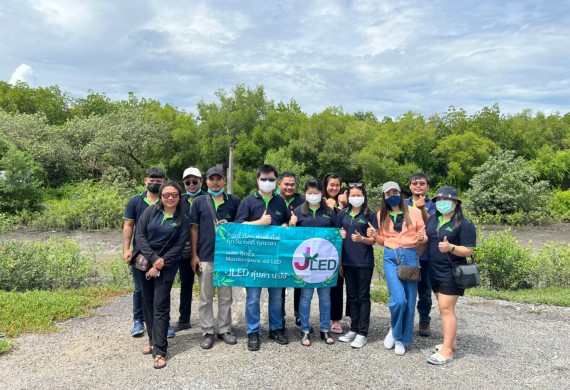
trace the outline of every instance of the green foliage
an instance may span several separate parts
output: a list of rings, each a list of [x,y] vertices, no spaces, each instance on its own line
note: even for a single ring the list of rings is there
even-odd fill
[[[546,246],[538,251],[536,255],[536,277],[537,281],[536,285],[540,287],[570,287],[570,246],[555,242],[549,242]]]
[[[553,305],[566,307],[570,307],[570,288],[566,287],[550,287],[548,288],[538,288],[515,290],[497,290],[482,288],[470,289],[466,290],[466,294],[482,297],[488,299],[497,299],[537,305]]]
[[[536,273],[536,265],[532,255],[532,249],[520,245],[514,236],[510,235],[508,230],[481,238],[476,251],[476,261],[481,273],[482,280],[489,288],[498,289],[511,289],[525,286],[532,282]]]
[[[31,156],[12,147],[7,152],[0,160],[0,169],[4,171],[5,178],[0,178],[0,211],[7,212],[14,212],[26,209],[36,209],[43,199],[42,179],[44,174],[43,169]]]
[[[124,188],[105,185],[91,181],[86,181],[81,183],[65,185],[59,192],[60,197],[51,199],[47,201],[43,210],[28,221],[28,227],[40,230],[48,229],[55,230],[71,230],[76,229],[89,230],[121,228],[122,224],[122,216],[129,196],[126,196]]]
[[[0,245],[0,290],[11,291],[23,291],[32,289],[49,290],[75,288],[84,286],[94,274],[93,261],[91,257],[82,253],[78,243],[68,239],[50,238],[45,241],[28,242],[14,241],[6,242]]]
[[[555,190],[550,204],[550,209],[555,218],[562,221],[570,221],[570,190],[563,191]]]
[[[122,258],[118,258],[111,261],[110,268],[108,273],[109,285],[117,287],[131,287],[133,282],[132,275],[130,269],[130,267],[126,265]]]
[[[515,221],[523,221],[527,223],[535,223],[550,217],[550,212],[547,206],[552,193],[547,182],[536,180],[536,173],[529,163],[520,157],[515,158],[514,152],[499,150],[484,163],[470,181],[471,189],[467,191],[466,196],[471,200],[468,204],[468,209],[476,215],[490,214],[499,217],[504,224]]]

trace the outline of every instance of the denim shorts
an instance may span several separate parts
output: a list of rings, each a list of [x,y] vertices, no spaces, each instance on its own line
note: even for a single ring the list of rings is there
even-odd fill
[[[464,296],[464,289],[459,288],[454,281],[443,281],[431,279],[432,292],[436,293],[440,293],[446,295],[460,296]]]

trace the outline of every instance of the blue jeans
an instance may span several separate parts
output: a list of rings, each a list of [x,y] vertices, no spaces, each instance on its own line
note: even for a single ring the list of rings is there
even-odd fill
[[[248,287],[246,290],[246,313],[245,311],[246,324],[248,328],[247,334],[254,334],[260,332],[260,297],[262,288],[252,287]],[[269,323],[269,330],[271,331],[276,330],[281,328],[283,323],[282,308],[282,288],[268,288],[269,299],[268,301]]]
[[[307,333],[310,331],[310,311],[312,296],[313,298],[314,288],[302,288],[301,293],[299,307],[299,315],[301,323],[300,331]],[[328,331],[330,326],[331,306],[330,288],[318,288],[317,291],[319,298],[320,326],[320,331]]]
[[[144,322],[143,306],[142,297],[141,287],[140,272],[132,265],[130,265],[131,272],[133,276],[134,287],[133,296],[133,317],[134,321],[139,321]]]
[[[417,310],[419,315],[419,319],[421,323],[430,323],[431,319],[430,314],[432,303],[432,291],[429,272],[430,266],[430,262],[420,260],[421,272],[421,279],[418,285],[418,295]]]
[[[384,247],[384,271],[390,296],[388,305],[391,313],[391,326],[394,339],[405,344],[411,344],[413,340],[414,317],[418,283],[403,281],[398,278],[397,271],[397,257],[400,261],[400,264],[417,267],[419,262],[415,248],[402,248],[392,249]]]

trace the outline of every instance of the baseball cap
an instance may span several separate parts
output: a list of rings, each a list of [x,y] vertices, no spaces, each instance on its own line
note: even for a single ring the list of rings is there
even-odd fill
[[[202,175],[199,169],[194,167],[190,167],[186,169],[185,170],[183,174],[183,179],[190,175],[202,178]]]

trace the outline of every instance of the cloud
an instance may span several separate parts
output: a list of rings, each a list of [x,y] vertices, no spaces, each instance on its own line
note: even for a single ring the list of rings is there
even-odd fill
[[[22,64],[18,66],[12,74],[9,81],[10,84],[14,85],[18,82],[23,82],[27,83],[31,87],[36,87],[37,85],[38,77],[30,66],[26,64]]]

